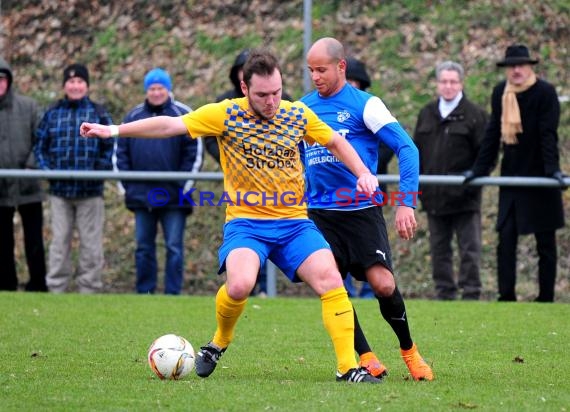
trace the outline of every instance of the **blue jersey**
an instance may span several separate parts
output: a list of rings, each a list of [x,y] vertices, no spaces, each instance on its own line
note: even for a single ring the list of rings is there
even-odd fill
[[[419,157],[417,148],[409,136],[379,98],[347,84],[336,95],[324,98],[314,91],[300,99],[319,116],[322,120],[347,139],[357,152],[366,166],[372,171],[377,171],[379,141],[385,142],[399,158],[400,182],[396,204],[404,204],[412,207],[416,207],[419,181]],[[317,143],[311,144],[304,142],[303,147],[307,189],[306,194],[310,208],[345,210],[360,209],[377,205],[390,204],[390,200],[378,191],[373,197],[367,197],[357,193],[355,188],[357,179],[347,167],[342,163],[325,147]]]

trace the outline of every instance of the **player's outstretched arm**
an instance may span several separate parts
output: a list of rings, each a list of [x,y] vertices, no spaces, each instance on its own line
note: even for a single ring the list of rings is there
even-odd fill
[[[84,137],[95,137],[104,138],[125,136],[132,137],[148,138],[167,137],[185,134],[188,132],[186,127],[181,117],[157,116],[119,125],[104,125],[84,122],[80,128],[80,134]]]

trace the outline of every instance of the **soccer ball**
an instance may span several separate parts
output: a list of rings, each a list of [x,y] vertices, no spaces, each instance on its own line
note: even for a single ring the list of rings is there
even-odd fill
[[[175,334],[167,334],[156,339],[150,346],[148,352],[148,362],[151,369],[160,379],[167,380],[176,380],[183,379],[193,370],[195,361],[195,353],[191,344],[184,338]]]

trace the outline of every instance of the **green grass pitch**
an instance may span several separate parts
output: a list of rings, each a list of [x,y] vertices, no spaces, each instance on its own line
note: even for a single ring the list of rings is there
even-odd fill
[[[433,367],[436,377],[434,382],[413,382],[400,358],[396,337],[379,314],[377,303],[371,300],[354,300],[361,323],[374,349],[389,369],[389,375],[381,385],[358,385],[334,382],[335,360],[331,343],[322,325],[319,298],[251,298],[238,324],[235,338],[212,377],[201,379],[194,374],[182,381],[160,381],[149,369],[146,358],[148,346],[157,337],[166,333],[177,333],[187,338],[196,350],[210,339],[215,329],[214,297],[173,296],[100,295],[9,293],[0,293],[0,410],[5,411],[189,411],[452,411],[467,410],[492,411],[570,411],[570,304],[407,301],[407,310],[413,336],[423,356]]]

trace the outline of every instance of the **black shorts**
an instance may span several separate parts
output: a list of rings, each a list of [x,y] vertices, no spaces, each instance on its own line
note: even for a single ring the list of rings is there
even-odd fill
[[[365,270],[375,264],[380,263],[393,273],[392,267],[391,254],[385,222],[381,207],[371,207],[364,209],[349,211],[342,211],[319,209],[309,209],[309,216],[321,231],[331,247],[341,273],[344,278],[348,272],[357,280],[366,281]]]

